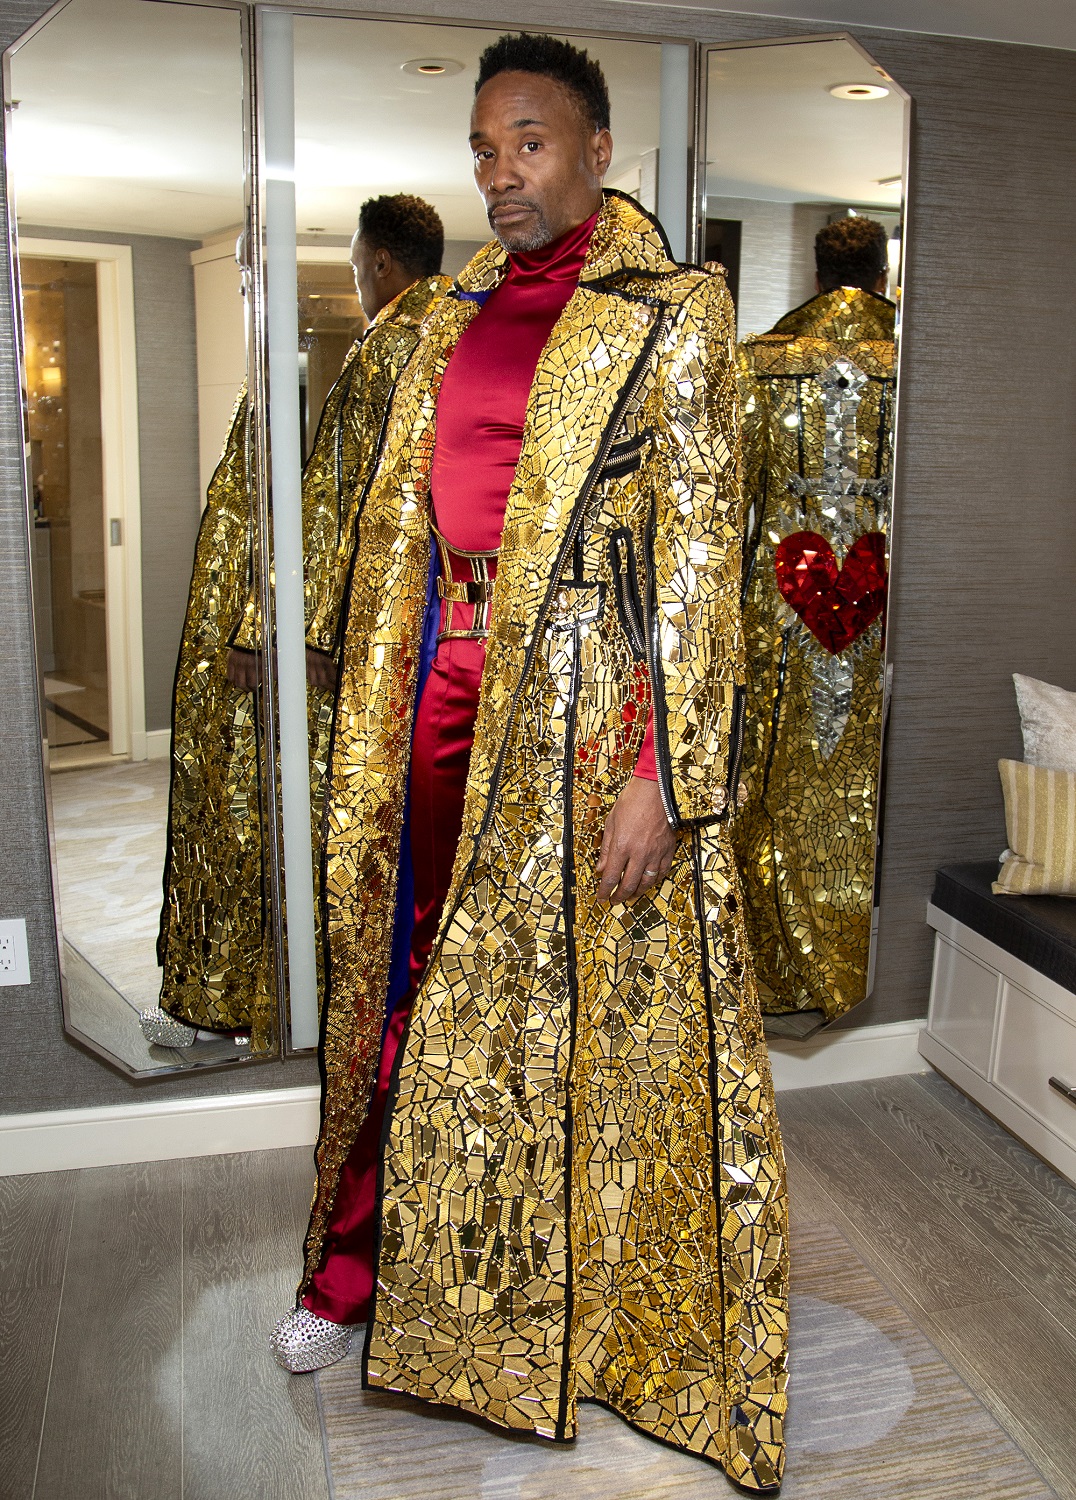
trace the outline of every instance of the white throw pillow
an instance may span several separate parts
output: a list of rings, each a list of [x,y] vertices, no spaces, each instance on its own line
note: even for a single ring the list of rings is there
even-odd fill
[[[1020,674],[1013,675],[1021,721],[1025,762],[1029,764],[1052,769],[1076,772],[1076,693]]]

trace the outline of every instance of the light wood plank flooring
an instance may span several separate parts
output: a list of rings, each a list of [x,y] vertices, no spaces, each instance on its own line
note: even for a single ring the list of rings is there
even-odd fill
[[[0,1179],[0,1492],[6,1500],[330,1500],[313,1380],[285,1377],[264,1352],[268,1327],[290,1301],[309,1201],[310,1151],[303,1149]],[[1038,1468],[1061,1500],[1076,1500],[1076,1192],[939,1077],[925,1075],[780,1094],[794,1214],[803,1222],[835,1225]]]
[[[271,1324],[291,1303],[310,1198],[311,1152],[295,1149],[0,1179],[0,1496],[13,1500],[329,1500],[315,1387],[309,1379],[291,1379],[272,1362],[265,1343]]]

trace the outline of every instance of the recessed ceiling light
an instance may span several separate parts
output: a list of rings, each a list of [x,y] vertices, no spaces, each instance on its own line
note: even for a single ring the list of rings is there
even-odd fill
[[[866,83],[846,83],[830,87],[828,91],[835,98],[854,101],[879,99],[888,96],[889,90],[884,86]]]
[[[401,70],[408,74],[429,77],[453,75],[463,71],[464,64],[456,60],[438,57],[428,57],[408,60],[401,65]]]

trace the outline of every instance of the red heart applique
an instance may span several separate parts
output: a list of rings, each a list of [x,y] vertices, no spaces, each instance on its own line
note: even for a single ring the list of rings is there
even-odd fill
[[[781,595],[830,654],[837,655],[867,630],[885,607],[887,578],[884,535],[876,531],[860,535],[849,549],[840,570],[829,542],[816,532],[802,532],[785,537],[777,547],[775,557],[776,581]]]

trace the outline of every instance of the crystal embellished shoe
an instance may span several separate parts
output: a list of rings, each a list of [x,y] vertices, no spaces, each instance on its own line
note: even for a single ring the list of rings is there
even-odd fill
[[[352,1326],[333,1323],[314,1314],[303,1306],[292,1310],[277,1323],[269,1340],[270,1349],[279,1364],[293,1373],[302,1373],[317,1370],[337,1362],[347,1355],[351,1347],[353,1331]]]
[[[186,1048],[193,1045],[198,1036],[198,1029],[174,1018],[159,1007],[139,1012],[139,1021],[144,1039],[152,1045],[174,1048]]]

